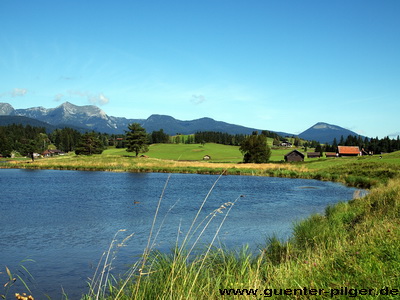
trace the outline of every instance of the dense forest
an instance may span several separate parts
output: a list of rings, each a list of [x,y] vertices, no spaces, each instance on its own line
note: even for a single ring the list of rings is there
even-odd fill
[[[44,149],[48,145],[49,141],[46,132],[45,128],[41,127],[33,127],[29,125],[24,126],[22,125],[17,125],[13,124],[13,125],[4,126],[0,126],[0,154],[3,156],[9,157],[13,151],[18,151],[21,155],[26,156],[31,153],[35,152],[39,149]]]
[[[239,146],[243,141],[246,137],[245,135],[241,134],[232,135],[227,133],[217,132],[196,132],[194,135],[194,139],[193,143],[199,144],[204,143],[215,143],[227,145],[232,145]]]
[[[81,141],[83,135],[76,130],[69,128],[57,129],[50,133],[46,133],[46,129],[43,127],[35,127],[28,125],[25,126],[20,124],[11,124],[13,125],[0,126],[0,156],[9,157],[14,153],[18,153],[23,156],[31,156],[35,153],[41,153],[48,149],[54,148],[64,152],[74,151]],[[96,133],[96,139],[97,137],[105,148],[109,144],[109,139],[108,135]]]
[[[10,157],[12,153],[18,153],[23,156],[29,156],[34,153],[41,153],[48,149],[57,149],[64,152],[68,152],[78,150],[81,154],[84,141],[95,139],[95,143],[99,149],[104,149],[111,145],[120,148],[126,148],[126,135],[112,135],[93,132],[84,134],[74,129],[68,128],[58,129],[54,130],[50,133],[46,133],[46,128],[42,127],[35,127],[30,125],[12,124],[14,125],[0,126],[0,155],[6,157]],[[322,145],[315,141],[302,141],[295,139],[295,146],[302,146],[308,148],[314,148],[318,152],[336,152],[338,145],[353,146],[358,146],[368,152],[376,154],[387,153],[400,150],[400,137],[393,139],[386,137],[382,139],[376,138],[362,138],[359,136],[349,136],[345,139],[343,135],[339,141],[335,139],[332,144]],[[228,133],[207,131],[203,132],[197,132],[192,135],[182,135],[170,136],[161,129],[158,131],[154,131],[148,135],[148,140],[149,144],[156,143],[182,143],[193,144],[216,143],[220,144],[240,146],[247,136],[242,134],[233,135]],[[262,131],[261,135],[272,139],[277,146],[284,139],[275,133],[267,131]]]
[[[227,133],[219,132],[208,131],[204,132],[196,132],[194,135],[194,143],[215,143],[227,145],[231,145],[240,146],[245,139],[249,135],[240,134],[232,135]],[[277,134],[273,132],[267,131],[262,131],[261,134],[262,135],[269,138],[280,139],[281,137]]]
[[[345,139],[342,135],[340,140],[338,142],[335,138],[332,144],[320,145],[318,142],[312,141],[305,145],[315,149],[316,152],[337,152],[338,146],[358,146],[360,150],[364,150],[367,153],[375,154],[388,153],[400,150],[400,136],[397,136],[397,139],[391,139],[387,137],[380,139],[378,137],[374,138],[363,138],[359,136],[354,136],[350,135]]]

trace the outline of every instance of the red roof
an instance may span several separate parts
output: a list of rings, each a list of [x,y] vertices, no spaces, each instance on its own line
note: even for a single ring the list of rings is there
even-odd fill
[[[338,146],[338,150],[339,154],[357,154],[357,156],[360,152],[359,147],[357,146]]]

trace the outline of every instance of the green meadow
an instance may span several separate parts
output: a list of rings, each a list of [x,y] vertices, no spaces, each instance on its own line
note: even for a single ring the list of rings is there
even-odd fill
[[[152,158],[182,161],[202,161],[204,156],[207,155],[211,156],[213,162],[240,162],[243,158],[238,146],[231,146],[209,143],[204,144],[206,145],[194,144],[154,144],[149,146],[149,151],[143,154]],[[126,152],[125,149],[118,149],[112,148],[104,151],[102,155],[133,155],[133,153]]]
[[[207,143],[203,145],[199,144],[156,144],[150,145],[149,150],[145,155],[152,158],[182,161],[202,161],[205,155],[209,155],[211,158],[211,162],[227,162],[238,163],[243,161],[243,155],[239,150],[239,146],[233,146],[211,143]],[[284,155],[294,149],[291,148],[278,148],[272,150],[270,161],[273,162],[280,162],[284,160]],[[122,149],[109,148],[103,152],[103,155],[133,155],[133,153],[129,153]]]

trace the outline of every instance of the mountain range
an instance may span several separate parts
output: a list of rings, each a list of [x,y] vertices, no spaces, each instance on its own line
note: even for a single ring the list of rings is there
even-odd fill
[[[261,129],[251,128],[219,121],[209,118],[203,118],[187,121],[178,120],[170,116],[153,114],[146,119],[129,119],[122,117],[109,116],[102,110],[98,107],[93,105],[79,106],[66,102],[54,108],[35,107],[24,109],[14,109],[9,103],[0,103],[0,126],[14,123],[27,124],[34,126],[45,127],[47,131],[51,131],[57,128],[71,127],[82,132],[90,130],[112,134],[120,134],[126,131],[129,123],[139,123],[149,132],[163,129],[165,133],[170,135],[183,134],[190,134],[200,131],[208,131],[225,132],[231,134],[250,134],[254,131],[261,131]],[[356,133],[338,126],[320,122],[298,135],[301,139],[318,141],[321,143],[331,143],[335,137],[338,141],[342,135],[346,138],[349,135],[358,135]],[[284,132],[275,132],[283,137],[296,135]]]

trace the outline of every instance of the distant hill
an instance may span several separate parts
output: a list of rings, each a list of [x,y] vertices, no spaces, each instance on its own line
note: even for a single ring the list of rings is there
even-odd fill
[[[219,121],[209,118],[203,118],[187,121],[178,120],[170,116],[162,115],[152,115],[146,119],[129,119],[122,117],[118,117],[108,116],[103,110],[93,105],[79,106],[66,102],[57,107],[48,109],[43,107],[36,107],[25,109],[14,109],[9,103],[0,103],[0,115],[17,116],[22,116],[38,120],[59,127],[60,125],[64,126],[83,128],[86,130],[93,130],[113,134],[125,133],[129,123],[139,123],[149,132],[162,129],[169,135],[182,134],[191,134],[200,131],[208,131],[225,132],[231,134],[250,134],[254,131],[262,131],[261,129],[251,128]],[[292,136],[292,134],[279,132],[278,134],[285,136],[287,135]]]
[[[29,125],[35,127],[42,127],[46,129],[46,132],[50,133],[56,129],[61,129],[67,127],[74,129],[82,133],[84,133],[88,130],[86,128],[78,127],[71,124],[68,125],[64,124],[58,124],[57,126],[49,124],[50,123],[43,122],[36,119],[30,118],[23,116],[8,116],[0,115],[0,126],[5,126],[15,124],[20,124],[24,126]]]
[[[312,140],[317,141],[321,143],[327,143],[332,144],[334,139],[336,138],[338,143],[342,135],[346,139],[350,135],[355,136],[359,136],[359,134],[347,129],[340,127],[336,125],[326,124],[328,123],[319,122],[305,131],[298,135],[301,138],[307,140]]]
[[[45,122],[44,122],[34,119],[22,116],[8,116],[0,115],[0,126],[5,126],[15,124],[30,125],[34,127],[41,127],[45,128],[47,132],[50,132],[56,129],[56,126],[51,125]]]
[[[203,118],[187,121],[178,120],[170,116],[162,115],[151,115],[150,117],[142,122],[142,126],[149,132],[162,129],[169,135],[182,134],[191,134],[200,131],[207,131],[224,132],[232,134],[250,134],[254,131],[258,131],[261,132],[261,130],[227,123],[221,121],[217,121],[211,118]]]

